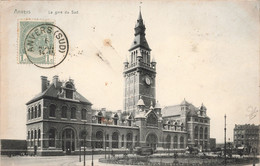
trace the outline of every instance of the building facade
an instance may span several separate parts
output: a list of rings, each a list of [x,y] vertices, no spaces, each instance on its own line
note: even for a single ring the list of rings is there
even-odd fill
[[[237,125],[236,123],[234,130],[234,146],[237,147],[244,147],[247,152],[252,152],[254,148],[255,149],[259,152],[259,139],[260,125],[249,124],[241,125]]]
[[[197,146],[207,150],[209,139],[210,120],[206,113],[206,108],[203,104],[199,107],[196,107],[184,100],[180,105],[166,107],[162,109],[159,103],[156,99],[156,62],[151,56],[151,50],[145,37],[145,26],[140,11],[135,28],[134,40],[129,50],[129,54],[124,64],[124,73],[125,84],[124,91],[124,103],[123,110],[115,111],[108,111],[104,109],[96,110],[91,108],[92,104],[76,90],[76,86],[74,80],[60,81],[58,76],[54,76],[51,83],[45,76],[41,76],[41,92],[27,103],[27,134],[28,152],[40,155],[54,155],[77,154],[86,146],[87,150],[94,148],[100,151],[105,151],[113,149],[113,151],[121,152],[130,151],[138,146],[149,146],[156,150],[163,150],[184,151],[189,146]]]

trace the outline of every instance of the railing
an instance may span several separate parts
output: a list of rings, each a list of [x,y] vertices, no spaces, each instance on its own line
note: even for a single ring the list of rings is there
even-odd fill
[[[129,70],[136,67],[142,67],[149,70],[155,70],[154,66],[153,68],[152,65],[150,63],[140,62],[137,62],[129,64],[129,66],[125,68],[125,69]]]

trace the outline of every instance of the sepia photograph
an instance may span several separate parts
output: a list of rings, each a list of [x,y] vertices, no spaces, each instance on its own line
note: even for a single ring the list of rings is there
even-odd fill
[[[0,74],[1,78],[0,91],[0,166],[118,166],[128,165],[175,166],[259,166],[260,151],[259,76],[259,8],[260,3],[256,0],[242,0],[238,1],[228,0],[194,0],[165,0],[136,0],[128,1],[120,0],[30,1],[4,1],[0,1]]]

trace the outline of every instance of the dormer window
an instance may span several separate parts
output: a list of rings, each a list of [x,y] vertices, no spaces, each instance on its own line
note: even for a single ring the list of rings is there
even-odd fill
[[[66,93],[66,98],[73,99],[73,86],[71,84],[67,84],[66,87],[66,91],[65,89]]]
[[[114,119],[114,125],[118,125],[118,115],[117,112],[114,116],[113,121]]]

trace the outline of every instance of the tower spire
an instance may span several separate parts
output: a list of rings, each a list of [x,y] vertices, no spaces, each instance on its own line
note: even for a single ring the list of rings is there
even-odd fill
[[[138,20],[142,20],[141,7],[142,2],[140,2],[139,9],[139,15]]]
[[[141,47],[147,50],[151,51],[151,50],[146,40],[145,35],[145,30],[146,30],[143,20],[141,10],[141,6],[139,6],[139,15],[136,23],[135,26],[134,31],[135,29],[135,38],[129,50],[130,51],[138,47]]]

